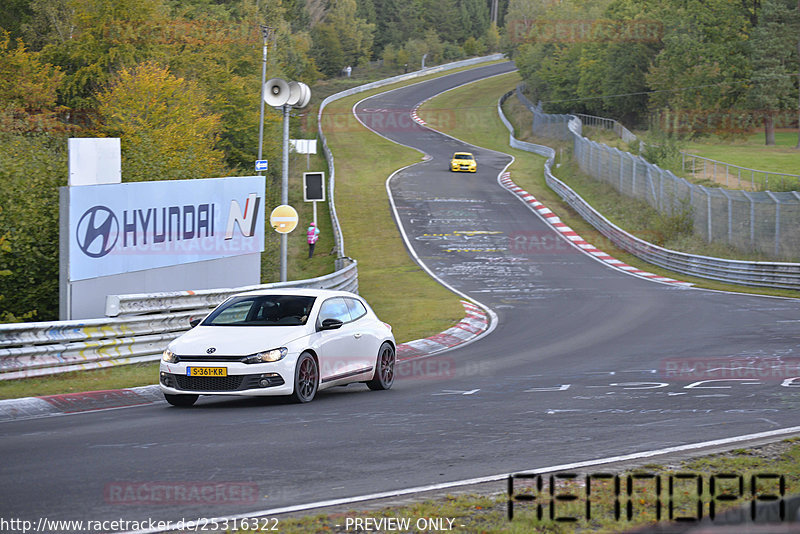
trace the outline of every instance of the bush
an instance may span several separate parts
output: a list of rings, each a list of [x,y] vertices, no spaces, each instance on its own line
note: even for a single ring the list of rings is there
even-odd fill
[[[0,207],[0,235],[5,237],[5,244],[0,249],[0,270],[6,273],[0,277],[0,322],[20,320],[57,320],[59,315],[59,186],[65,186],[68,173],[66,137],[49,135],[30,136],[2,134],[0,138]]]

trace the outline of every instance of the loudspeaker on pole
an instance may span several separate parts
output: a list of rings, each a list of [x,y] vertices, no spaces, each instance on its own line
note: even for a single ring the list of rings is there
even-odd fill
[[[311,94],[310,93],[310,89],[305,83],[292,81],[293,82],[289,82],[289,91],[290,95],[286,104],[290,105],[297,108],[302,108],[309,104]]]
[[[278,78],[272,78],[265,83],[264,94],[265,103],[274,107],[281,107],[289,101],[290,97],[290,85],[285,80]]]

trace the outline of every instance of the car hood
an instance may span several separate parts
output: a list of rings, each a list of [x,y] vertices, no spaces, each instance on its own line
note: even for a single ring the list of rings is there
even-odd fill
[[[217,356],[243,356],[284,346],[298,339],[310,334],[313,330],[308,324],[298,326],[272,326],[268,327],[254,326],[198,326],[187,332],[169,344],[169,349],[178,355],[197,356],[208,354],[207,349],[214,347],[213,354]]]

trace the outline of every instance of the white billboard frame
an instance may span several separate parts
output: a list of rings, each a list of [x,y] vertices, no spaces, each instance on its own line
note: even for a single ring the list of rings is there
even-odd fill
[[[266,178],[261,176],[142,182],[61,187],[61,303],[61,319],[102,317],[106,295],[111,294],[200,289],[228,286],[240,286],[260,283],[260,259],[265,240],[265,200]]]

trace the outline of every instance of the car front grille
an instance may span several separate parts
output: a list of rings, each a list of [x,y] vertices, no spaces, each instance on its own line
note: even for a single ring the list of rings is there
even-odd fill
[[[269,388],[284,385],[285,383],[282,377],[277,373],[265,374],[237,375],[231,375],[224,377],[197,377],[161,372],[161,383],[168,387],[184,391],[198,391],[219,392]],[[266,384],[262,385],[262,380],[266,380]]]
[[[242,383],[243,375],[232,375],[225,377],[198,377],[194,376],[174,375],[177,380],[178,389],[192,391],[234,391],[239,389]]]
[[[219,355],[189,356],[180,355],[176,358],[178,362],[205,362],[203,363],[212,362],[240,362],[247,357],[245,356],[231,356]]]

